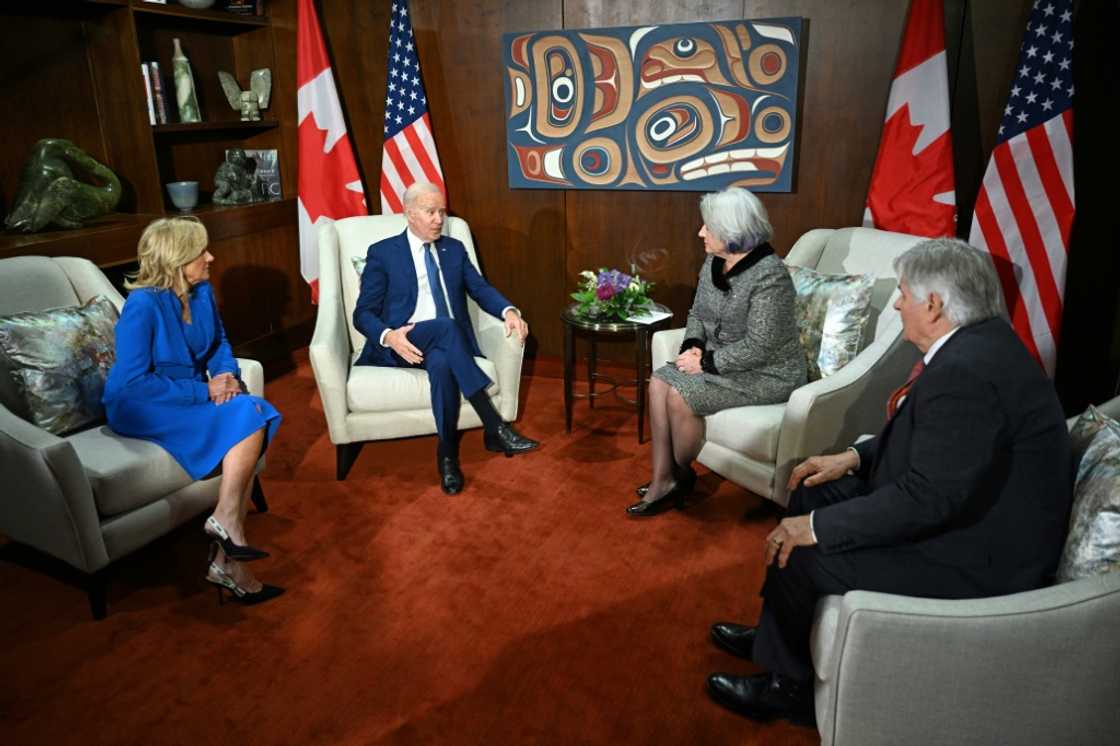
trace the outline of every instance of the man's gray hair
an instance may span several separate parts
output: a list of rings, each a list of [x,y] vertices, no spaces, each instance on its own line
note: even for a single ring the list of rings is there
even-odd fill
[[[1001,287],[990,257],[961,240],[953,238],[935,238],[920,242],[896,258],[893,265],[900,282],[905,281],[913,298],[923,300],[934,292],[940,297],[945,315],[956,326],[963,326],[1004,315]]]
[[[412,207],[420,196],[424,194],[435,193],[443,194],[439,187],[430,182],[415,182],[406,189],[401,200],[406,209]]]
[[[772,229],[766,209],[758,199],[748,190],[738,187],[731,187],[721,191],[705,195],[700,201],[700,209],[705,226],[718,239],[728,245],[728,250],[734,253],[747,252],[759,244],[769,241],[772,236]]]

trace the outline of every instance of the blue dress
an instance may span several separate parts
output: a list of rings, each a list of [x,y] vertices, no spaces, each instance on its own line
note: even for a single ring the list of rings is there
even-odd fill
[[[119,435],[151,441],[166,449],[193,479],[201,479],[214,471],[230,448],[254,432],[265,427],[265,447],[272,440],[282,418],[275,408],[262,398],[243,393],[218,406],[210,400],[206,374],[213,376],[228,372],[240,379],[240,371],[226,338],[210,283],[204,282],[193,287],[189,299],[192,323],[183,322],[180,302],[172,291],[147,288],[136,289],[128,295],[116,328],[116,360],[105,385],[103,397],[109,427]]]

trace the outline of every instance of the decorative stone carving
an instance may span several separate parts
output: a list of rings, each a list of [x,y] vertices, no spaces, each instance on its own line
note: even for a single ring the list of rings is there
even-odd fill
[[[242,121],[257,121],[261,119],[259,111],[268,107],[271,89],[271,71],[267,68],[253,70],[250,75],[250,90],[242,91],[233,75],[225,71],[218,71],[218,76],[224,93],[231,107],[235,110],[240,111]]]
[[[48,227],[68,229],[80,228],[83,221],[113,212],[121,197],[121,184],[115,173],[66,139],[42,139],[36,143],[23,170],[11,212],[7,216],[5,224],[8,228],[28,232],[36,232]],[[103,184],[90,184],[79,180],[74,172],[89,176]]]
[[[255,162],[247,156],[243,149],[229,149],[226,161],[219,166],[214,178],[215,187],[212,200],[215,204],[224,205],[243,204],[253,202],[257,191],[256,186]]]

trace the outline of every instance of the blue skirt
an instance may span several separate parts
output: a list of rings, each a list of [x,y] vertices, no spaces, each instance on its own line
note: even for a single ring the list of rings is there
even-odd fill
[[[256,431],[265,429],[264,449],[270,443],[282,419],[278,411],[264,399],[243,393],[219,406],[210,401],[195,404],[159,402],[155,403],[129,397],[120,397],[107,405],[108,424],[113,431],[123,436],[154,442],[167,450],[192,478],[198,480],[212,473],[232,447]]]

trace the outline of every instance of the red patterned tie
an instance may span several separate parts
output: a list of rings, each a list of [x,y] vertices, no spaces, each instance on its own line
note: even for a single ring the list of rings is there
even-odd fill
[[[925,366],[924,359],[919,359],[917,363],[914,365],[906,382],[892,393],[888,400],[887,407],[887,415],[888,421],[894,417],[902,401],[908,393],[914,382],[924,369]]]

